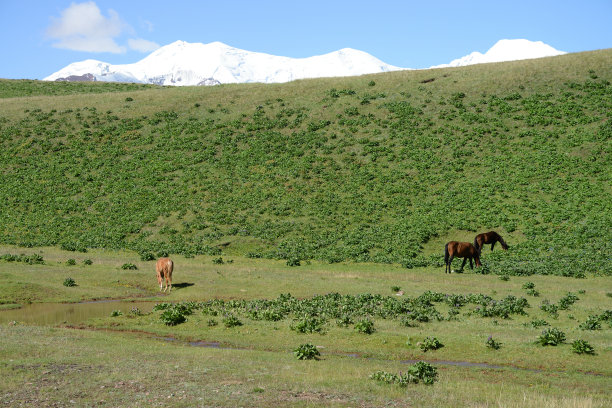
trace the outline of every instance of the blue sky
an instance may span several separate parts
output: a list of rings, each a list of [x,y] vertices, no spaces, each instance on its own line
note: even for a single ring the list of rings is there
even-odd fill
[[[41,79],[71,63],[91,58],[114,64],[132,63],[142,59],[155,48],[179,40],[204,43],[219,41],[240,49],[297,58],[323,54],[347,47],[365,51],[389,64],[406,68],[422,68],[445,63],[475,51],[484,53],[500,39],[524,39],[543,42],[561,51],[578,52],[612,47],[612,0],[554,1],[543,0],[479,1],[422,1],[267,0],[167,1],[113,0],[76,1],[48,0],[0,0],[0,78],[20,78]]]

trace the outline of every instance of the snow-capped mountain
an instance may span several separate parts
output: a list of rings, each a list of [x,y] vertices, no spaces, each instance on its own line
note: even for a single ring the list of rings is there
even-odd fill
[[[348,48],[322,55],[305,58],[292,58],[247,51],[232,47],[220,42],[214,42],[207,44],[177,41],[155,51],[143,59],[133,64],[115,65],[91,59],[74,63],[45,78],[45,80],[128,82],[183,86],[204,85],[214,85],[224,83],[245,83],[249,82],[278,83],[307,78],[352,76],[406,69],[387,64],[365,52]],[[542,42],[534,42],[522,39],[500,40],[484,54],[475,52],[446,64],[430,68],[455,67],[483,63],[537,58],[565,54]]]
[[[239,83],[256,82],[271,83],[286,82],[298,79],[322,77],[352,76],[397,70],[402,68],[389,65],[364,52],[348,48],[323,55],[297,59],[241,50],[219,42],[206,44],[178,41],[160,48],[138,62],[131,64],[115,65],[95,60],[87,60],[71,64],[59,71],[45,78],[45,80],[65,80],[90,74],[98,81],[131,82],[184,86],[195,85],[212,85],[222,83]]]
[[[510,40],[504,39],[499,41],[484,54],[477,52],[473,52],[466,56],[452,61],[448,64],[438,65],[430,68],[456,67],[484,63],[511,61],[538,58],[561,55],[566,53],[554,48],[540,41],[534,42],[524,39],[518,39]]]

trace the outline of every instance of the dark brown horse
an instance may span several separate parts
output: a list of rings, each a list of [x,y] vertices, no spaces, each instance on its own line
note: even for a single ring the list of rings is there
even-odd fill
[[[484,244],[491,244],[491,251],[492,251],[496,243],[500,242],[503,250],[507,250],[508,246],[503,239],[496,231],[490,231],[485,233],[479,234],[475,237],[474,241],[474,245],[480,253]]]
[[[480,254],[478,250],[475,246],[468,242],[464,242],[450,241],[445,246],[445,273],[451,273],[451,264],[454,257],[464,258],[461,268],[462,271],[468,258],[470,261],[470,266],[472,270],[473,268],[472,259],[474,259],[477,267],[481,266],[479,258]]]

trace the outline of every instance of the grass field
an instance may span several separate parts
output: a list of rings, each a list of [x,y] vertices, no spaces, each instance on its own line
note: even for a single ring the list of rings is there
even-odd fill
[[[612,405],[612,165],[612,49],[550,58],[440,70],[405,71],[359,77],[306,80],[274,85],[252,84],[178,88],[137,85],[0,80],[0,358],[0,406],[263,406],[606,407]],[[120,300],[156,303],[154,311],[133,309],[74,323],[44,324],[2,320],[2,314],[29,304]],[[509,251],[482,249],[482,268],[444,275],[443,247],[450,240],[472,241],[476,233],[495,229],[511,245]],[[174,289],[167,295],[158,293],[153,260],[167,254],[175,261]]]
[[[590,316],[605,313],[612,291],[608,276],[580,279],[552,276],[511,277],[507,282],[496,276],[471,273],[445,275],[442,268],[417,268],[409,270],[396,265],[315,262],[296,268],[279,261],[231,257],[219,265],[217,256],[175,257],[175,289],[168,295],[159,295],[152,261],[140,261],[137,253],[95,250],[83,255],[51,248],[30,249],[44,258],[44,264],[31,265],[1,261],[3,304],[121,298],[181,304],[215,301],[242,322],[242,326],[226,327],[223,315],[197,309],[184,322],[170,327],[161,320],[162,311],[92,319],[77,325],[52,327],[2,323],[1,371],[5,379],[1,402],[10,405],[62,406],[67,405],[138,406],[460,406],[603,407],[609,405],[612,376],[612,337],[610,323],[603,320],[599,330],[586,330],[579,328]],[[482,317],[473,311],[479,306],[467,303],[454,315],[446,301],[431,301],[432,308],[442,316],[426,322],[414,320],[407,326],[401,316],[351,315],[354,322],[341,327],[321,303],[308,314],[323,319],[323,332],[301,333],[293,329],[304,315],[294,312],[274,322],[255,318],[239,302],[273,300],[286,293],[306,302],[325,294],[381,296],[374,304],[416,299],[429,292],[457,295],[482,294],[498,300],[511,296],[528,299],[524,315]],[[374,372],[404,373],[414,361],[427,361],[437,368],[438,378],[434,385],[410,384],[406,387],[379,383],[369,378]],[[538,337],[546,327],[558,328],[567,335],[566,342],[553,347],[535,344]],[[580,298],[555,317],[540,308],[545,299],[556,305],[569,291]],[[316,361],[298,361],[291,351],[306,342],[317,346],[322,356]],[[571,343],[579,338],[586,341],[596,350],[594,355],[573,353]],[[435,337],[445,345],[441,349],[424,351],[418,346],[427,337]],[[356,323],[363,318],[372,320],[375,330],[371,335],[355,331]],[[489,335],[502,344],[498,351],[485,346]],[[524,285],[531,281],[540,296],[528,295]],[[78,286],[66,287],[61,283],[70,275]],[[546,321],[551,325],[533,328],[532,321]],[[134,263],[136,270],[121,270],[123,263]],[[398,297],[391,286],[398,286],[404,295]],[[2,247],[0,252],[15,252],[15,247]],[[73,267],[65,265],[70,258],[77,262]],[[93,260],[91,265],[83,265],[85,259]]]

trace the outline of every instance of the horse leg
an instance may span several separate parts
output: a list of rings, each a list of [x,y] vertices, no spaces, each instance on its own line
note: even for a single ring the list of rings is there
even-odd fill
[[[168,293],[172,292],[171,291],[172,284],[171,277],[168,273],[167,279]]]
[[[470,267],[473,271],[473,266],[472,257],[469,258],[470,263]]]
[[[163,284],[162,277],[160,273],[157,273],[157,277],[158,283],[160,287],[160,291],[162,291]]]
[[[462,272],[463,270],[467,260],[467,258],[466,256],[463,260],[462,266],[461,267]]]
[[[448,272],[450,275],[451,271],[451,269],[453,258],[454,260],[454,255],[451,255],[448,262]]]
[[[491,251],[493,251],[493,249],[497,241],[493,241],[493,243],[491,245]]]

